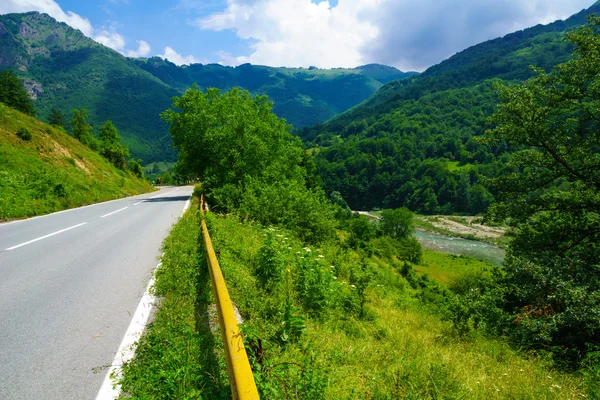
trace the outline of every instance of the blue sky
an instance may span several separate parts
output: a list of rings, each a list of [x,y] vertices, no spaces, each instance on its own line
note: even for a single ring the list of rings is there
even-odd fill
[[[474,44],[534,25],[565,18],[591,5],[595,0],[332,0],[328,2],[319,0],[31,0],[0,0],[0,13],[34,11],[44,12],[79,29],[88,36],[128,56],[160,56],[179,64],[218,62],[227,65],[235,65],[246,62],[276,66],[352,67],[368,63],[393,65],[403,70],[422,70]]]

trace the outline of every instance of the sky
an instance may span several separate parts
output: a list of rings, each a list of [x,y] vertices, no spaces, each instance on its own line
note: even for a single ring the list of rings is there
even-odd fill
[[[35,11],[43,12],[80,30],[87,36],[130,57],[161,56],[179,65],[194,63],[219,63],[233,66],[246,63],[274,66],[301,67],[315,66],[320,68],[353,67],[370,63],[376,63],[394,66],[403,71],[421,71],[472,45],[532,26],[566,18],[593,4],[593,0],[313,0],[0,0],[0,13]]]

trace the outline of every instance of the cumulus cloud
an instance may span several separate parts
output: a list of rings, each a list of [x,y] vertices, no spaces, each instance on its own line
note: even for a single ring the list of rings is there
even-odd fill
[[[194,24],[202,29],[218,31],[228,29],[234,30],[239,38],[250,40],[251,55],[232,55],[223,51],[220,58],[226,65],[245,62],[279,66],[351,67],[372,62],[394,65],[404,70],[422,70],[471,45],[540,23],[546,23],[569,16],[590,5],[592,0],[348,0],[339,0],[335,7],[325,0],[316,4],[309,0],[228,0],[226,9],[196,20]]]
[[[405,70],[420,70],[437,63],[472,45],[541,23],[544,24],[565,18],[591,5],[592,0],[421,0],[417,3],[409,0],[393,1],[389,0],[382,4],[386,11],[373,14],[373,22],[381,28],[379,38],[363,45],[360,51],[367,61],[393,65]]]
[[[72,27],[79,30],[87,36],[92,36],[94,30],[89,20],[77,14],[70,11],[65,12],[55,1],[51,0],[2,0],[0,3],[0,14],[13,13],[20,13],[32,11],[37,11],[41,13],[46,13],[61,22],[65,22]]]
[[[171,47],[167,46],[164,50],[164,54],[158,56],[165,59],[166,59],[172,62],[177,65],[179,65],[199,63],[200,61],[196,59],[193,55],[184,56],[178,53]]]
[[[145,57],[149,55],[151,50],[150,46],[147,42],[143,40],[139,40],[140,41],[137,41],[138,45],[138,49],[136,50],[131,50],[127,52],[127,56],[130,57]]]
[[[254,64],[308,66],[313,65],[326,68],[342,66],[354,66],[361,63],[363,59],[360,49],[365,43],[376,38],[379,32],[378,27],[362,17],[376,10],[379,0],[340,0],[337,6],[332,8],[326,0],[317,4],[307,0],[289,0],[284,2],[276,0],[229,0],[227,8],[223,11],[195,21],[196,25],[203,29],[214,30],[234,29],[240,38],[255,40],[250,46],[253,52],[248,56],[228,57],[228,63],[250,62]]]
[[[125,55],[133,54],[132,57],[146,56],[150,53],[150,47],[148,43],[144,41],[138,41],[138,50],[125,51],[126,42],[123,36],[116,32],[114,27],[107,29],[95,29],[88,19],[70,11],[65,11],[53,0],[0,0],[0,14],[13,13],[20,13],[32,11],[36,11],[47,14],[59,21],[64,22],[73,28],[78,29],[85,35],[104,45],[113,49]],[[124,0],[116,0],[120,3]]]
[[[117,51],[123,53],[126,42],[122,35],[119,34],[113,30],[102,30],[94,34],[93,39],[100,43]]]

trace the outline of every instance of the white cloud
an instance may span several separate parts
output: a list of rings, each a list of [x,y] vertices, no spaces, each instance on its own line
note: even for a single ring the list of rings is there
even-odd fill
[[[135,57],[144,56],[150,54],[150,47],[148,43],[142,40],[137,42],[139,46],[137,50],[125,51],[126,43],[124,38],[121,34],[117,33],[114,27],[107,29],[95,29],[88,19],[70,11],[65,11],[53,0],[0,0],[0,14],[13,13],[20,13],[32,11],[36,11],[47,14],[59,21],[64,22],[73,28],[78,29],[85,35],[104,45],[113,49],[125,55],[134,54]],[[118,2],[128,2],[123,0],[115,0]]]
[[[327,0],[316,4],[309,0],[228,0],[224,10],[196,20],[195,25],[206,30],[234,30],[239,38],[250,40],[251,55],[232,55],[226,52],[220,53],[222,63],[233,65],[245,62],[278,66],[350,67],[372,62],[394,65],[404,70],[421,70],[446,58],[471,45],[540,23],[548,23],[560,18],[564,18],[590,5],[592,0],[361,0],[341,0],[332,8]]]
[[[363,17],[376,9],[381,0],[340,0],[338,5],[332,8],[327,0],[316,4],[308,0],[289,0],[284,2],[276,0],[229,0],[227,8],[222,12],[212,14],[207,17],[196,20],[196,25],[203,29],[214,30],[234,29],[241,39],[253,39],[257,42],[250,45],[254,53],[248,56],[229,57],[222,60],[230,64],[246,62],[271,65],[334,67],[353,66],[362,63],[363,57],[359,50],[365,43],[377,37],[379,28]]]
[[[196,59],[193,55],[184,56],[178,53],[171,47],[167,46],[164,50],[164,54],[158,56],[162,58],[166,59],[172,62],[177,65],[179,65],[199,63],[200,61]]]
[[[123,53],[126,42],[122,35],[119,34],[113,30],[102,30],[95,34],[94,33],[93,39],[100,43],[117,51]]]
[[[404,70],[422,70],[445,59],[470,46],[539,24],[544,24],[565,18],[591,5],[592,0],[422,0],[416,2],[406,0],[386,0],[381,11],[374,16],[374,23],[381,28],[381,34],[376,40],[366,44],[360,51],[368,61],[394,65]]]
[[[32,11],[37,11],[41,13],[46,13],[61,22],[65,22],[72,27],[79,30],[87,36],[92,36],[93,32],[93,27],[88,19],[70,11],[64,12],[60,6],[53,0],[2,0],[0,3],[0,14],[13,13],[20,13]]]
[[[127,52],[127,56],[130,57],[145,57],[149,55],[151,50],[150,46],[147,42],[143,40],[139,40],[140,41],[137,41],[138,45],[138,49],[136,50],[131,50]]]

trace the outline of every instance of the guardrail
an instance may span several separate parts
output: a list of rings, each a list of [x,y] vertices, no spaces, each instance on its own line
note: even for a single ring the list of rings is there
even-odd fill
[[[259,398],[253,375],[237,322],[233,307],[212,243],[205,221],[201,221],[204,242],[207,253],[207,261],[210,273],[222,338],[224,345],[232,398],[242,400],[258,400]],[[203,213],[208,211],[203,195],[201,195],[200,208]]]

